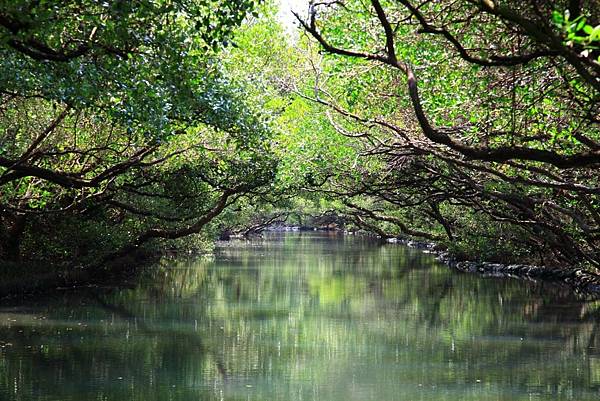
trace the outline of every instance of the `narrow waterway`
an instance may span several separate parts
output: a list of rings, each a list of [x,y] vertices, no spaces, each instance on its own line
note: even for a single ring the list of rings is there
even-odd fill
[[[560,289],[519,280],[487,278],[454,272],[436,263],[432,256],[397,245],[383,245],[360,238],[311,233],[272,234],[254,241],[233,241],[219,247],[214,258],[168,260],[142,277],[134,288],[66,291],[25,303],[0,305],[0,400],[146,401],[243,400],[263,401],[520,400],[600,400],[600,303],[579,303]]]

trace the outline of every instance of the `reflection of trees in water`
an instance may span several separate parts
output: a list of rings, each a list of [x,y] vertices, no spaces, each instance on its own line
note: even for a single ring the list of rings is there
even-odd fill
[[[544,283],[525,284],[515,280],[482,279],[476,276],[453,274],[444,267],[435,265],[420,253],[400,248],[363,246],[340,253],[314,243],[298,252],[296,241],[290,247],[293,252],[302,254],[301,260],[285,254],[286,244],[265,245],[260,251],[267,259],[241,249],[226,249],[227,267],[222,269],[203,268],[202,280],[189,280],[198,265],[171,270],[164,286],[178,294],[191,282],[198,283],[197,293],[217,306],[203,312],[213,326],[223,327],[223,347],[236,356],[224,355],[224,362],[232,372],[250,372],[249,366],[269,358],[259,342],[300,344],[300,347],[278,348],[278,354],[284,362],[278,368],[282,371],[291,369],[289,360],[305,361],[311,358],[304,353],[314,351],[310,344],[319,344],[330,352],[337,352],[347,344],[352,344],[356,352],[369,354],[372,342],[387,344],[391,350],[398,343],[399,335],[409,333],[411,343],[421,347],[420,340],[430,342],[429,347],[407,350],[403,357],[415,363],[424,358],[439,362],[450,360],[486,367],[492,375],[499,373],[493,367],[520,361],[511,380],[524,386],[537,382],[549,383],[567,379],[574,385],[591,385],[593,380],[577,373],[582,367],[574,361],[569,362],[573,370],[565,371],[559,361],[584,357],[592,371],[593,348],[597,349],[598,313],[592,310],[593,304],[580,303],[568,298],[560,287],[550,288]],[[546,356],[547,368],[541,378],[538,369],[530,369],[540,362],[540,351],[549,344],[555,352]],[[378,317],[358,331],[350,322],[370,316]],[[321,325],[322,314],[344,322],[331,326]],[[448,370],[440,380],[455,380],[455,372]],[[296,375],[307,374],[307,365],[300,363]],[[502,352],[488,352],[495,342]],[[249,321],[262,321],[253,327]],[[555,297],[560,297],[559,308]]]
[[[165,331],[165,327],[148,324],[142,319],[124,306],[113,304],[99,296],[93,298],[101,308],[111,313],[121,319],[135,322],[137,332],[148,337],[156,337],[170,335],[174,332],[168,328]],[[198,333],[185,331],[175,333],[178,340],[178,344],[185,344],[186,355],[190,353],[197,356],[203,356],[205,353],[211,355],[219,374],[225,379],[227,374],[223,363],[220,356],[216,355],[211,349],[206,347],[201,337]]]
[[[67,304],[60,310],[46,310],[48,319],[32,321],[25,325],[0,328],[0,339],[12,345],[1,351],[0,376],[0,400],[3,390],[14,392],[15,399],[50,399],[65,400],[72,399],[73,394],[87,395],[90,399],[169,400],[177,386],[190,397],[197,397],[198,387],[207,375],[225,380],[226,372],[221,356],[204,342],[201,334],[193,326],[169,321],[157,314],[141,315],[131,311],[125,304],[111,303],[111,295],[88,294],[83,298],[75,297],[66,301],[75,303],[84,302],[90,307],[77,311],[67,320],[59,320],[69,312]],[[58,320],[50,320],[55,312]]]
[[[215,371],[216,364],[210,356],[203,353],[191,336],[170,331],[143,333],[133,324],[123,326],[123,331],[111,329],[112,339],[102,338],[101,334],[90,328],[75,329],[68,335],[57,333],[54,327],[49,328],[39,327],[27,340],[3,331],[1,337],[10,341],[13,345],[2,353],[3,364],[0,368],[0,388],[15,395],[15,399],[46,399],[69,400],[75,394],[81,394],[83,399],[115,399],[164,400],[168,392],[166,388],[181,384],[181,379],[173,376],[173,372],[186,372],[186,376],[200,378],[208,371]],[[60,344],[48,339],[58,335],[61,340]],[[31,328],[20,328],[26,332]],[[153,393],[162,391],[162,395]],[[128,331],[130,338],[126,340]]]
[[[550,286],[546,283],[530,283],[526,285],[516,280],[483,279],[466,275],[454,274],[430,274],[418,281],[421,285],[415,288],[411,296],[405,296],[407,310],[418,310],[420,333],[424,336],[437,331],[441,333],[433,350],[425,350],[425,360],[456,361],[473,366],[471,374],[473,378],[493,380],[494,376],[502,374],[504,379],[524,388],[542,387],[541,393],[577,388],[599,387],[600,383],[600,366],[597,362],[599,345],[597,332],[600,316],[597,303],[582,303],[569,296],[563,288]],[[497,348],[496,352],[489,352],[492,347]],[[556,388],[560,382],[561,389]]]
[[[367,354],[373,342],[387,344],[391,350],[398,343],[399,335],[409,333],[411,343],[419,345],[420,338],[431,343],[428,348],[408,350],[404,358],[416,363],[423,358],[441,362],[451,360],[472,364],[474,368],[461,374],[481,374],[476,367],[486,367],[492,376],[498,373],[498,367],[519,361],[511,380],[524,386],[568,380],[573,385],[590,385],[594,381],[586,377],[576,360],[581,357],[588,361],[595,356],[589,347],[597,347],[598,313],[584,316],[594,306],[566,298],[560,287],[549,289],[547,284],[533,283],[527,285],[515,280],[482,279],[475,276],[453,274],[443,267],[432,265],[430,259],[410,250],[394,252],[389,247],[354,250],[329,257],[322,257],[330,251],[313,244],[302,252],[303,262],[280,254],[265,260],[237,249],[227,249],[228,269],[211,271],[202,292],[207,299],[223,299],[218,312],[213,308],[211,318],[225,326],[224,347],[235,351],[236,359],[224,358],[234,372],[241,352],[246,354],[241,360],[260,360],[262,350],[257,345],[254,329],[260,330],[261,339],[302,345],[298,348],[284,350],[287,359],[308,360],[302,348],[314,352],[308,343],[318,344],[334,353],[350,342],[356,352]],[[332,326],[322,326],[319,316],[324,315],[338,319],[356,320],[371,316],[378,317],[359,330],[348,322]],[[548,367],[541,377],[539,370],[531,368],[540,363],[542,349],[549,346],[553,351],[542,360]],[[443,374],[446,381],[456,380],[455,373],[449,370]],[[249,327],[248,320],[264,320],[257,327]],[[258,300],[260,304],[248,309],[243,303]],[[566,359],[572,369],[565,370],[561,362]],[[495,342],[500,351],[489,353]],[[287,362],[281,366],[281,370],[292,369]],[[300,369],[306,374],[307,366],[300,364]],[[260,250],[268,253],[274,251],[266,247]],[[555,297],[561,297],[559,308]]]
[[[108,292],[83,299],[88,307],[71,308],[83,300],[73,297],[48,310],[49,323],[38,322],[16,328],[1,327],[0,339],[13,342],[13,350],[4,350],[0,370],[0,388],[8,388],[15,379],[30,391],[65,392],[69,389],[55,389],[53,383],[68,377],[93,377],[113,383],[119,375],[138,390],[127,399],[162,399],[171,385],[184,385],[190,396],[200,393],[216,398],[215,388],[206,388],[208,383],[229,381],[233,386],[249,378],[296,378],[318,385],[335,377],[352,376],[358,364],[388,366],[393,375],[397,366],[411,366],[397,380],[409,383],[432,382],[448,386],[479,380],[519,388],[540,388],[543,395],[589,388],[600,384],[598,304],[574,302],[559,292],[550,294],[542,284],[527,285],[517,280],[482,279],[474,275],[456,274],[421,253],[399,247],[321,243],[307,240],[255,243],[252,252],[230,245],[216,261],[179,261],[150,272],[141,286],[125,291]],[[76,326],[77,321],[87,322],[88,327]],[[128,390],[116,386],[111,393]]]

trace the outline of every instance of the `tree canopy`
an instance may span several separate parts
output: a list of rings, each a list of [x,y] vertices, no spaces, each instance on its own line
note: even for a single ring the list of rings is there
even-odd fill
[[[237,197],[271,182],[275,162],[269,149],[270,128],[260,113],[245,101],[243,92],[232,84],[221,68],[216,55],[255,4],[247,1],[180,1],[88,2],[18,1],[3,4],[0,14],[0,91],[2,103],[0,121],[1,141],[2,251],[4,259],[17,260],[24,254],[34,258],[37,250],[49,250],[52,257],[69,261],[127,253],[153,238],[174,238],[197,233]]]
[[[220,232],[250,233],[286,219],[302,225],[307,216],[336,223],[347,230],[366,230],[384,238],[399,237],[433,240],[462,258],[530,262],[546,265],[599,267],[600,211],[598,167],[600,163],[600,5],[592,0],[546,1],[540,0],[306,1],[306,10],[297,10],[298,31],[290,35],[279,22],[275,4],[225,0],[135,1],[8,1],[0,9],[0,245],[3,260],[48,260],[94,266],[131,253],[185,245],[177,239],[195,234],[211,239]]]
[[[368,2],[312,2],[307,15],[296,15],[302,26],[323,52],[323,67],[315,71],[325,83],[314,88],[314,99],[333,112],[332,123],[338,133],[360,144],[363,157],[378,162],[331,183],[331,192],[342,199],[354,221],[365,227],[378,226],[377,221],[393,228],[393,232],[442,239],[475,257],[509,258],[539,255],[538,262],[571,264],[577,261],[598,265],[598,216],[599,106],[598,16],[598,3],[585,1],[555,2],[533,1],[407,1],[381,2],[377,0]]]

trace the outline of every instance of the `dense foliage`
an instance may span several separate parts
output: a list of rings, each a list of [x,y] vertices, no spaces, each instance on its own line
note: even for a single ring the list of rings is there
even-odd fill
[[[104,2],[88,1],[3,2],[0,12],[0,141],[1,251],[3,260],[37,259],[87,264],[127,254],[154,239],[173,239],[197,233],[242,194],[258,190],[272,180],[275,163],[270,150],[268,125],[223,72],[217,60],[217,52],[253,7],[252,1],[139,1]]]
[[[297,15],[304,29],[325,54],[315,72],[320,77],[318,87],[311,90],[313,99],[332,111],[331,123],[338,133],[360,148],[360,159],[342,176],[331,180],[326,190],[346,205],[341,211],[355,224],[383,235],[403,234],[446,242],[464,257],[503,260],[525,259],[544,264],[600,264],[598,249],[600,229],[597,168],[600,162],[600,68],[599,55],[600,11],[597,1],[385,1],[366,1],[322,2],[312,4],[307,15]]]
[[[0,250],[3,261],[46,261],[97,265],[140,249],[190,246],[177,239],[198,234],[203,238],[253,233],[285,221],[302,225],[311,220],[388,237],[420,238],[441,243],[463,258],[509,261],[519,260],[547,265],[600,266],[600,205],[597,168],[600,163],[600,11],[597,1],[427,0],[309,2],[295,15],[300,29],[291,33],[281,26],[274,4],[227,0],[130,1],[8,1],[0,9]]]

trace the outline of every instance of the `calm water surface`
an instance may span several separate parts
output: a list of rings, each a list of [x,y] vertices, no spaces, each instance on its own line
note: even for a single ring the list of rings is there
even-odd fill
[[[65,293],[19,305],[0,305],[0,400],[120,401],[181,400],[331,401],[452,400],[600,400],[600,303],[577,303],[559,290],[515,280],[500,280],[456,273],[435,263],[431,256],[396,245],[381,245],[358,238],[309,234],[286,234],[249,242],[232,242],[219,248],[215,259],[165,261],[134,288]]]

